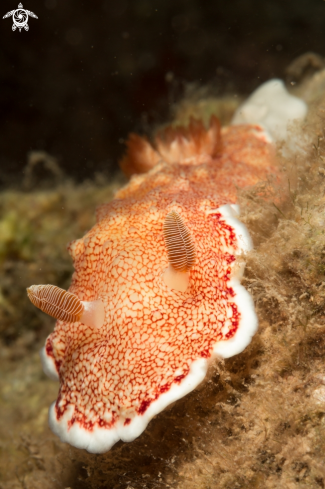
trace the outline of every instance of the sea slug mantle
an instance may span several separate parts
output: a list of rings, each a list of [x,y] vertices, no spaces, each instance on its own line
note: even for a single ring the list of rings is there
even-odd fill
[[[209,362],[217,356],[227,357],[240,353],[249,343],[257,328],[257,321],[251,297],[240,283],[240,273],[235,273],[236,255],[252,247],[248,231],[239,220],[236,202],[237,189],[254,184],[276,171],[273,165],[274,149],[263,129],[257,125],[235,125],[221,129],[214,117],[207,131],[200,122],[192,121],[189,127],[166,131],[157,138],[154,146],[134,136],[123,164],[131,173],[137,170],[137,162],[142,161],[147,173],[133,177],[128,185],[119,191],[113,201],[100,207],[97,213],[97,223],[83,238],[70,243],[68,248],[74,262],[75,270],[69,292],[85,303],[93,303],[95,312],[99,303],[104,306],[104,321],[100,323],[69,322],[59,319],[41,354],[45,372],[52,378],[58,378],[60,382],[59,398],[51,405],[49,419],[51,429],[64,441],[94,453],[101,453],[110,449],[118,440],[131,441],[143,432],[151,418],[171,403],[189,393],[204,379]],[[190,266],[179,272],[188,274],[185,290],[177,290],[164,280],[164,273],[170,265],[164,237],[164,223],[170,212],[179,215],[182,226],[177,243],[185,236],[193,256]]]

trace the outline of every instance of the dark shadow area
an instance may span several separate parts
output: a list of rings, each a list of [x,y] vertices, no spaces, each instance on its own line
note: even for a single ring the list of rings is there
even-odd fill
[[[284,2],[280,0],[216,2],[208,0],[181,0],[177,2],[162,0],[122,0],[115,2],[109,0],[89,2],[53,0],[38,1],[30,0],[23,6],[38,15],[38,19],[29,17],[29,31],[12,31],[12,16],[1,20],[0,40],[2,48],[0,54],[0,123],[1,127],[0,150],[0,185],[5,186],[22,180],[28,152],[42,149],[55,157],[67,175],[79,180],[93,177],[95,170],[111,174],[117,169],[117,161],[123,151],[123,142],[130,130],[144,131],[165,120],[175,99],[179,98],[188,83],[211,84],[214,93],[234,92],[247,93],[263,81],[274,76],[284,77],[284,68],[296,57],[308,50],[323,54],[323,22],[325,6],[321,0],[302,0],[294,2]],[[1,5],[1,16],[18,7],[13,0],[5,0]]]

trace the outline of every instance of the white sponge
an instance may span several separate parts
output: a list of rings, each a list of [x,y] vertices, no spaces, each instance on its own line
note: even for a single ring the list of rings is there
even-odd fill
[[[259,86],[253,93],[236,111],[232,120],[232,124],[258,124],[264,127],[275,141],[285,140],[288,126],[289,122],[298,120],[302,121],[305,117],[307,113],[307,106],[305,102],[298,98],[288,93],[282,80],[278,79],[273,79]]]

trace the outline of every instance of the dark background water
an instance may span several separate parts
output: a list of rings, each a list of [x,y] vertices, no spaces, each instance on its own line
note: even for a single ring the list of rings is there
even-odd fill
[[[42,149],[57,157],[66,174],[80,180],[90,177],[97,171],[113,172],[123,151],[123,141],[130,130],[142,130],[165,119],[174,100],[181,96],[184,86],[190,82],[209,83],[215,93],[233,92],[248,93],[264,80],[276,76],[283,77],[285,68],[293,59],[308,50],[323,55],[325,50],[325,2],[321,0],[223,0],[105,0],[101,1],[23,0],[23,7],[37,14],[38,20],[29,18],[29,32],[12,31],[12,18],[1,20],[0,81],[0,176],[2,185],[22,180],[28,151]],[[6,12],[17,8],[18,0],[6,0],[1,2],[1,18]]]

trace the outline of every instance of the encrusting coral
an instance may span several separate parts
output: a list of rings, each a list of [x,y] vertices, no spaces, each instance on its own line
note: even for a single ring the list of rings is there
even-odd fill
[[[21,357],[15,369],[0,378],[3,425],[1,429],[0,487],[7,489],[77,487],[81,489],[172,487],[176,489],[285,488],[294,489],[325,488],[324,452],[325,448],[325,382],[324,367],[325,345],[325,288],[324,179],[325,141],[323,133],[325,98],[322,90],[322,96],[313,101],[307,121],[301,130],[295,130],[287,137],[299,141],[308,136],[309,140],[298,154],[279,148],[279,163],[284,178],[279,182],[271,178],[239,193],[238,199],[242,212],[241,218],[249,230],[254,242],[254,249],[245,256],[246,268],[243,283],[253,296],[259,321],[259,328],[251,344],[239,355],[218,363],[211,369],[207,383],[199,390],[193,392],[151,421],[143,435],[130,444],[119,443],[108,453],[96,456],[61,444],[46,430],[46,404],[57,389],[39,378],[37,355]],[[28,388],[15,391],[17,379],[24,379],[25,371],[30,378]],[[24,425],[17,414],[24,398]],[[34,407],[28,407],[38,391],[39,396]],[[16,418],[16,428],[9,424]],[[19,431],[25,434],[19,442]],[[5,425],[11,428],[6,432]]]

